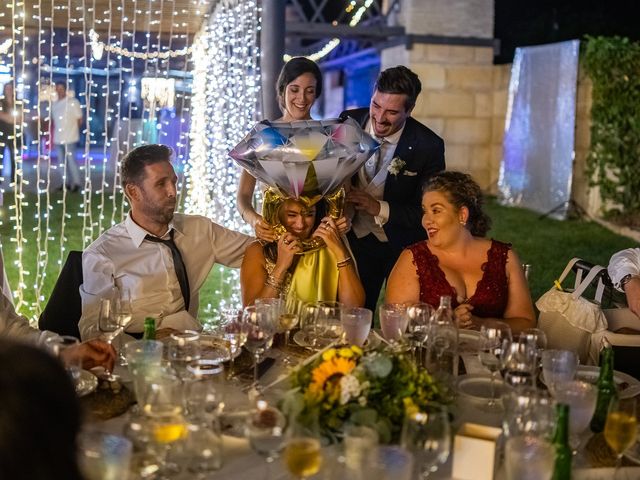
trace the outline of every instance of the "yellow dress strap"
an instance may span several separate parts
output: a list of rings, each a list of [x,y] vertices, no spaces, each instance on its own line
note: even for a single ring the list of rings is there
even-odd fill
[[[286,306],[289,311],[299,311],[300,306],[304,303],[320,301],[336,301],[337,297],[339,271],[336,265],[336,259],[327,248],[322,248],[317,251],[302,255],[292,276],[286,299]]]

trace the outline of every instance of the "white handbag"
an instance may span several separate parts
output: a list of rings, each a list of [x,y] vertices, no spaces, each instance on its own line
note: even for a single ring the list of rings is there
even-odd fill
[[[605,267],[599,266],[594,266],[583,279],[582,269],[577,272],[573,291],[562,291],[554,287],[539,298],[536,305],[540,312],[538,320],[538,327],[544,331],[547,337],[547,348],[570,350],[576,352],[582,364],[598,365],[598,353],[602,335],[607,329],[607,321],[600,305],[605,286],[599,278],[593,301],[582,296],[587,288]],[[566,266],[558,281],[561,285],[573,267],[580,259],[573,258]]]

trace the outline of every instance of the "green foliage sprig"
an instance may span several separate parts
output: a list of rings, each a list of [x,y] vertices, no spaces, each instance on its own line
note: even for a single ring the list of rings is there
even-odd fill
[[[640,214],[640,44],[621,37],[588,37],[583,59],[586,71],[593,83],[591,118],[591,143],[587,161],[587,168],[593,184],[600,188],[600,193],[606,209],[604,213],[609,216],[623,214]]]

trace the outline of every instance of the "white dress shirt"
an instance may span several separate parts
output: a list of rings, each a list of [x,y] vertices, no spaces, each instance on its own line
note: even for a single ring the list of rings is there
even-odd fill
[[[51,115],[54,125],[54,132],[53,139],[55,145],[68,144],[73,144],[79,142],[79,129],[78,120],[82,118],[82,113],[79,101],[73,97],[66,97],[62,99],[55,101],[52,106]]]
[[[622,278],[629,274],[640,276],[640,248],[629,248],[616,253],[611,258],[608,267],[608,273],[615,287],[621,291],[620,282]]]
[[[175,230],[174,241],[181,253],[188,275],[190,291],[190,307],[188,313],[184,308],[184,301],[174,268],[171,250],[165,245],[144,239],[148,232],[135,223],[129,214],[123,222],[106,231],[83,252],[83,285],[79,288],[82,299],[82,315],[78,325],[83,340],[99,336],[98,315],[100,299],[111,295],[114,287],[128,289],[131,297],[133,314],[131,322],[126,330],[130,332],[143,332],[144,318],[150,316],[155,318],[157,328],[200,329],[200,324],[196,321],[199,303],[198,293],[215,262],[237,269],[240,265],[246,248],[254,239],[249,236],[225,228],[204,217],[176,213],[163,239],[168,239],[171,229]]]
[[[380,203],[380,211],[377,216],[373,216],[361,211],[356,211],[352,224],[352,228],[355,234],[358,238],[362,238],[370,233],[374,234],[378,240],[384,242],[388,241],[385,233],[382,227],[388,222],[390,211],[389,203],[383,200],[384,192],[384,186],[388,173],[388,167],[393,159],[396,148],[405,126],[393,134],[383,139],[378,139],[369,120],[367,126],[367,132],[379,141],[384,140],[381,145],[378,163],[379,166],[377,174],[371,179],[367,172],[367,163],[376,161],[376,155],[372,156],[358,172],[358,179],[357,186],[373,196]]]

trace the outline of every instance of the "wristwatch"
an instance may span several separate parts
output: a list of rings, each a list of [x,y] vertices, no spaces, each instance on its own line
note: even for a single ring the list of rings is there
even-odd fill
[[[624,291],[624,288],[627,283],[631,280],[635,278],[639,278],[639,276],[634,274],[628,274],[624,276],[623,276],[619,283],[621,289]]]

